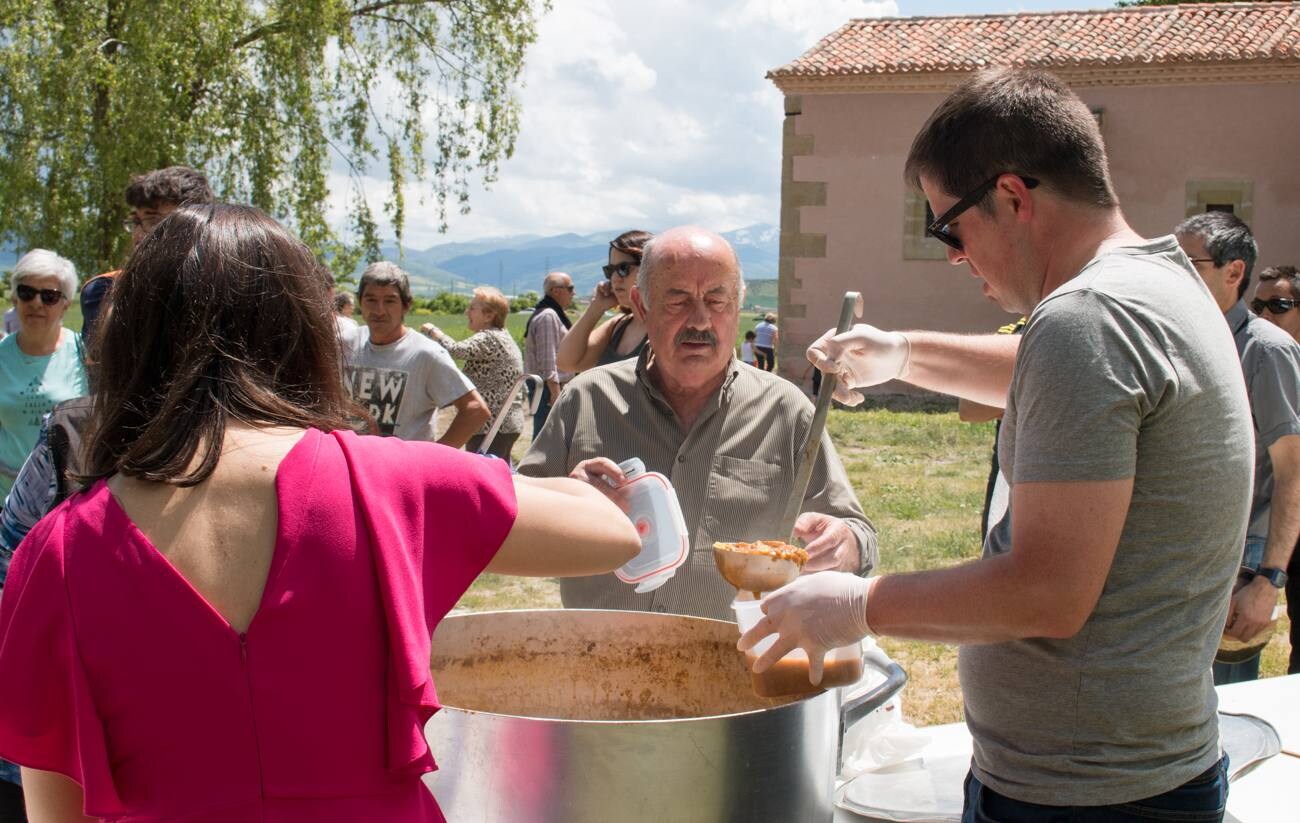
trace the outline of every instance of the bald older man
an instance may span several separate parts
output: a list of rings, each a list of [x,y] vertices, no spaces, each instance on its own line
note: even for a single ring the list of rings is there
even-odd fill
[[[640,357],[583,373],[570,383],[519,466],[521,474],[543,477],[571,475],[603,486],[603,477],[622,482],[616,463],[634,456],[671,479],[679,498],[691,537],[691,556],[670,581],[654,592],[639,595],[612,575],[560,582],[565,607],[643,610],[733,620],[729,604],[736,594],[713,567],[712,542],[788,537],[777,533],[786,499],[791,495],[797,459],[808,435],[814,408],[798,387],[774,375],[735,361],[733,346],[739,327],[744,285],[736,253],[722,237],[697,227],[681,227],[659,234],[646,247],[632,299],[634,310],[647,327],[648,344]],[[866,574],[878,558],[875,532],[858,503],[829,438],[823,435],[821,449],[795,530],[811,555],[806,571],[833,569]]]
[[[542,298],[536,306],[525,328],[524,337],[524,357],[526,373],[539,375],[544,381],[542,398],[537,405],[533,422],[534,438],[545,422],[564,384],[573,376],[557,368],[557,354],[560,343],[572,324],[565,311],[572,304],[575,288],[570,276],[563,272],[551,272],[544,277]]]

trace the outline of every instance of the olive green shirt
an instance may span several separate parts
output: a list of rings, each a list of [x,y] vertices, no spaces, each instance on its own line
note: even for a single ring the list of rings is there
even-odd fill
[[[734,620],[729,604],[737,593],[720,577],[711,555],[713,542],[787,538],[777,532],[811,422],[814,407],[795,385],[770,373],[732,360],[726,379],[688,431],[683,431],[667,401],[647,378],[645,368],[651,354],[648,347],[640,357],[585,372],[568,384],[519,466],[520,474],[539,477],[566,476],[580,461],[599,456],[618,462],[638,456],[649,470],[668,476],[676,491],[691,538],[691,555],[670,581],[651,593],[639,594],[612,574],[561,581],[561,595],[565,607],[653,611]],[[802,510],[822,512],[843,519],[857,539],[860,553],[859,573],[867,573],[878,561],[876,533],[857,500],[829,437],[824,434]]]

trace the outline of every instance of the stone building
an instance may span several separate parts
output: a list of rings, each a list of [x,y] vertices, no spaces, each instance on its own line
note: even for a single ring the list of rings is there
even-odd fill
[[[851,20],[799,57],[767,74],[785,96],[779,290],[782,373],[798,380],[805,370],[804,347],[834,323],[844,290],[863,291],[866,321],[891,329],[928,328],[964,332],[992,331],[1009,317],[983,297],[974,278],[947,263],[944,245],[924,235],[928,204],[904,184],[901,170],[914,135],[949,90],[976,69],[994,64],[1048,69],[1070,84],[1092,109],[1101,126],[1122,207],[1134,228],[1148,237],[1167,234],[1182,218],[1207,209],[1230,209],[1252,225],[1261,248],[1260,267],[1300,261],[1300,2],[1186,5],[1030,14]]]

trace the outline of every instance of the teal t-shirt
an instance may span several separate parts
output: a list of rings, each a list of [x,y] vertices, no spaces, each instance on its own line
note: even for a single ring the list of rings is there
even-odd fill
[[[81,355],[80,337],[76,332],[66,329],[54,354],[43,356],[25,355],[18,346],[17,333],[0,340],[0,498],[8,494],[18,471],[37,442],[42,417],[56,404],[88,393],[87,379]]]

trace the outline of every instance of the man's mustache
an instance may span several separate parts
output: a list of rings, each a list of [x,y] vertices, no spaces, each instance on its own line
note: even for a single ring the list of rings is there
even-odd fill
[[[676,344],[706,344],[712,346],[717,346],[717,340],[716,335],[710,330],[702,330],[687,328],[679,332],[676,336],[674,342]]]

